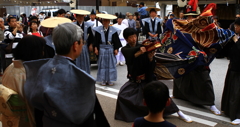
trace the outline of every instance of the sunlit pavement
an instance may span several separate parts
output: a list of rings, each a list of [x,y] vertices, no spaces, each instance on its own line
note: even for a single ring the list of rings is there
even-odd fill
[[[166,118],[166,120],[178,126],[179,127],[211,127],[240,127],[240,125],[232,125],[229,123],[230,119],[224,116],[225,115],[217,116],[213,114],[209,111],[208,107],[200,106],[195,105],[186,101],[175,99],[173,99],[174,101],[178,106],[180,110],[191,117],[194,122],[192,123],[187,123],[179,119],[176,114],[171,115]],[[117,96],[120,88],[127,80],[126,76],[127,72],[127,65],[121,66],[118,65],[117,68],[118,74],[118,78],[114,85],[115,86],[103,86],[96,84],[96,92],[101,104],[107,118],[111,126],[112,127],[131,127],[133,123],[122,122],[124,121],[115,120],[114,117]],[[222,94],[224,83],[225,78],[229,61],[225,58],[223,59],[215,59],[210,66],[211,70],[211,77],[213,82],[215,95],[215,103],[217,108],[220,109],[220,106]],[[97,72],[97,66],[98,65],[95,64],[91,65],[91,75],[95,78],[96,78]],[[173,86],[172,84],[172,80],[164,80],[163,82],[169,87],[170,93],[171,95]],[[0,127],[2,127],[1,124],[0,122]]]
[[[187,123],[179,119],[176,114],[171,115],[166,118],[167,121],[171,122],[179,127],[209,127],[207,126],[216,127],[229,127],[233,126],[236,127],[240,127],[239,125],[231,125],[230,123],[230,119],[223,114],[224,115],[218,116],[217,116],[213,114],[209,111],[209,107],[205,106],[198,106],[193,104],[186,101],[181,100],[177,99],[173,99],[174,101],[178,106],[180,110],[191,117],[194,122],[192,123]],[[96,92],[97,94],[103,109],[108,120],[112,127],[131,127],[133,123],[128,123],[114,119],[114,115],[115,111],[117,94],[118,94],[120,88],[127,80],[126,76],[127,72],[127,67],[126,65],[122,66],[117,65],[118,76],[118,80],[116,81],[114,86],[103,86],[96,84]],[[221,100],[224,83],[229,61],[225,58],[221,59],[215,59],[210,66],[211,70],[211,76],[214,87],[215,97],[215,102],[216,106],[220,111]],[[91,75],[95,78],[96,78],[97,72],[97,65],[93,64],[91,70],[92,68]],[[172,80],[165,80],[162,82],[166,83],[169,88],[170,92],[170,94],[172,93],[173,83],[172,85]]]

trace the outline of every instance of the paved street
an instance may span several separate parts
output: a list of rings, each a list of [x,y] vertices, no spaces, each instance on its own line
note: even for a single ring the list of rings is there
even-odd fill
[[[235,125],[235,126],[230,124],[230,119],[224,116],[225,115],[217,116],[213,114],[209,111],[209,107],[203,106],[198,106],[183,100],[173,99],[174,101],[178,106],[180,110],[181,110],[192,118],[194,122],[192,123],[186,123],[179,119],[178,120],[177,114],[174,114],[166,118],[167,121],[171,122],[179,127],[210,127],[208,126],[217,127],[240,127],[239,125]],[[116,104],[117,95],[121,86],[127,81],[126,74],[127,67],[126,66],[117,66],[118,74],[118,79],[114,86],[101,86],[97,84],[96,85],[97,89],[96,91],[103,108],[104,111],[112,127],[131,127],[132,123],[128,123],[120,121],[114,119],[115,108]],[[210,67],[211,69],[211,76],[214,86],[215,98],[216,96],[215,103],[217,108],[220,109],[220,106],[225,77],[228,65],[229,59],[228,61],[225,57],[224,59],[215,59],[211,65]],[[92,65],[92,69],[91,74],[95,79],[96,77],[97,69],[97,65]],[[173,88],[172,80],[165,80],[162,82],[165,82],[169,88],[170,89],[170,93],[172,93],[172,86]]]
[[[178,106],[181,111],[188,115],[192,118],[194,122],[192,123],[186,123],[179,119],[176,114],[171,115],[166,118],[167,121],[171,122],[179,127],[233,127],[240,127],[239,125],[235,126],[230,124],[230,119],[224,116],[225,115],[217,116],[213,114],[209,111],[208,107],[198,106],[185,101],[180,100],[176,99],[173,99],[174,101]],[[126,75],[127,73],[127,69],[126,65],[124,66],[117,66],[118,74],[118,79],[114,86],[101,86],[97,84],[96,85],[96,92],[101,104],[107,118],[112,127],[131,127],[133,123],[128,123],[114,119],[115,108],[116,104],[117,95],[121,86],[127,81]],[[226,59],[215,59],[211,65],[210,67],[211,69],[211,75],[214,86],[214,88],[216,99],[215,103],[217,108],[220,109],[220,105],[225,77],[229,61],[225,58]],[[93,64],[91,68],[91,75],[95,78],[96,78],[97,72],[97,65]],[[162,82],[165,82],[169,88],[170,90],[170,95],[172,92],[172,80],[165,80]],[[1,124],[0,122],[0,127],[2,127]]]

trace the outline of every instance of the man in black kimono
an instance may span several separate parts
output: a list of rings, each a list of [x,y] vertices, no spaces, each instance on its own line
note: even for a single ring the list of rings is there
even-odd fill
[[[235,125],[239,125],[240,123],[240,84],[239,86],[240,80],[240,43],[239,36],[237,35],[235,35],[232,40],[233,42],[232,41],[233,44],[229,52],[230,52],[229,56],[230,58],[230,62],[228,68],[227,75],[226,75],[224,88],[222,96],[221,106],[221,110],[225,112],[223,113],[231,119],[231,124]],[[234,21],[235,32],[236,34],[240,34],[240,18],[239,18]]]
[[[145,85],[150,82],[154,80],[156,80],[154,76],[155,61],[154,57],[155,51],[147,52],[146,48],[136,42],[136,38],[137,38],[136,34],[137,32],[135,29],[131,28],[127,28],[126,30],[125,28],[123,35],[128,44],[124,47],[121,49],[123,54],[126,59],[126,62],[128,71],[127,78],[130,80],[127,82],[122,86],[118,95],[116,110],[115,115],[115,119],[120,120],[122,120],[128,122],[133,122],[135,118],[144,116],[148,114],[148,110],[146,106],[143,105],[143,95],[142,90]],[[164,112],[164,116],[172,114],[177,112],[179,116],[179,118],[189,123],[192,122],[191,118],[181,112],[178,108],[173,101],[171,101],[171,105],[166,107],[165,111]]]

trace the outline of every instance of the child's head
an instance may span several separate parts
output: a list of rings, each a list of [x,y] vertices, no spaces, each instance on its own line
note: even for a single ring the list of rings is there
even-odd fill
[[[35,21],[31,21],[30,24],[30,29],[33,30],[37,30],[38,28],[38,23]]]
[[[131,45],[135,45],[137,40],[137,31],[133,28],[126,28],[123,32],[123,36],[127,42],[127,43]]]
[[[159,81],[154,81],[149,83],[144,87],[143,94],[144,102],[149,109],[150,112],[153,113],[158,113],[163,111],[166,106],[170,104],[169,90],[167,86],[163,83]]]

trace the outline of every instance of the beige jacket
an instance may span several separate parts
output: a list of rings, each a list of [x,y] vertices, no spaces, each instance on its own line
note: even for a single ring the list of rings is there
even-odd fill
[[[25,67],[24,69],[22,61],[16,60],[14,60],[12,64],[9,66],[8,66],[3,75],[2,80],[2,84],[7,87],[17,92],[22,100],[26,103],[26,111],[23,111],[19,112],[19,117],[10,117],[3,115],[2,119],[2,123],[3,127],[35,127],[35,123],[33,111],[33,108],[29,106],[27,102],[24,97],[24,84],[26,80]]]

